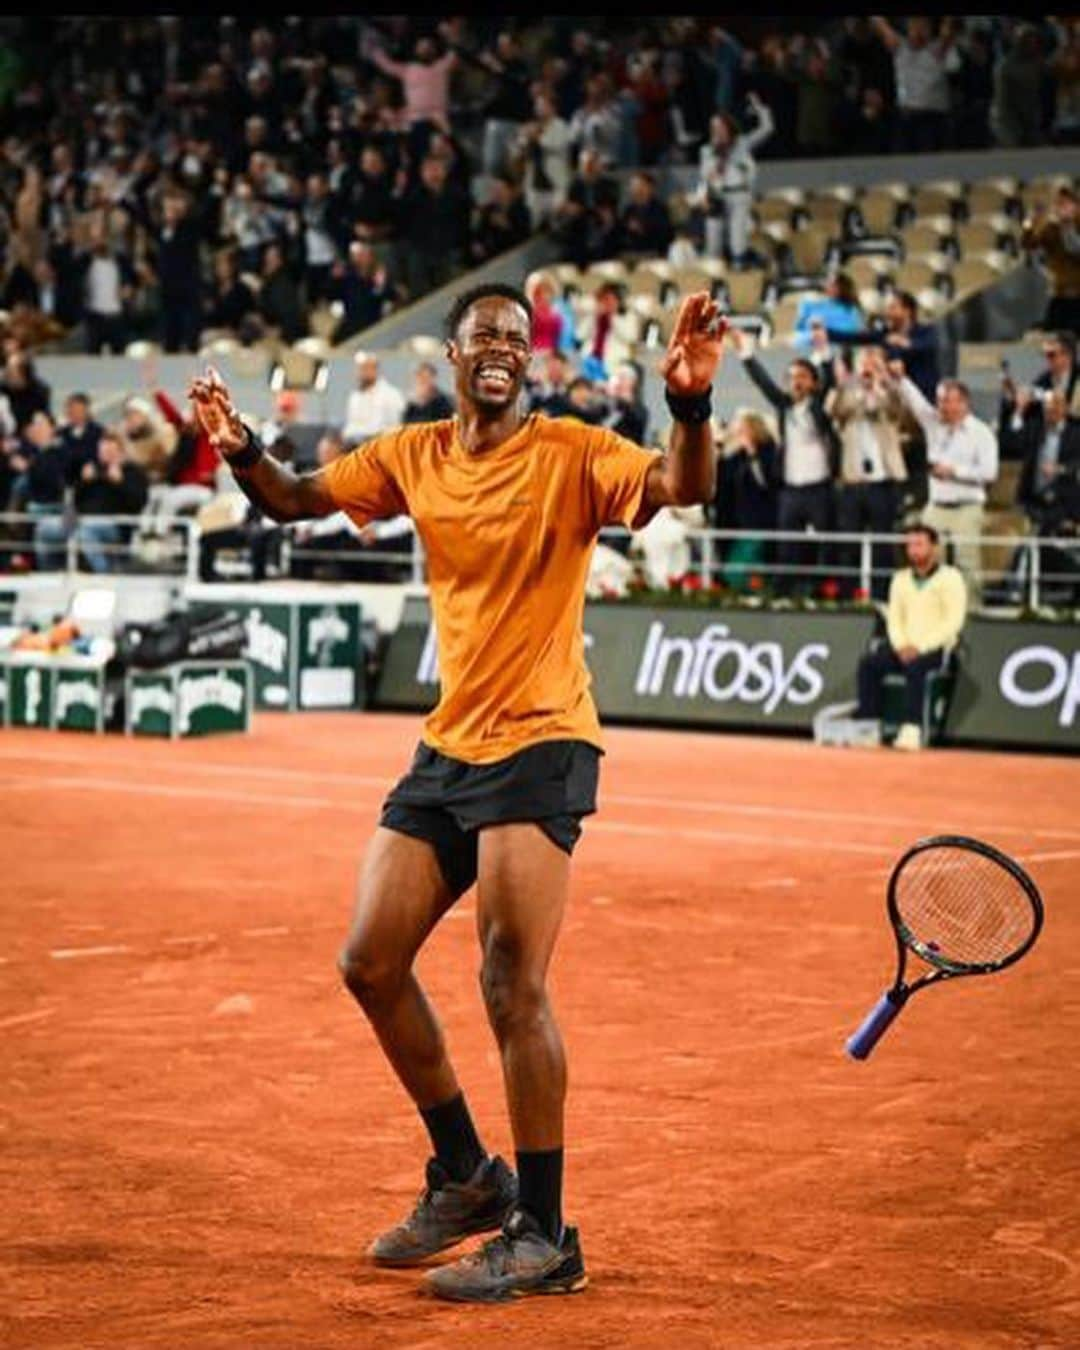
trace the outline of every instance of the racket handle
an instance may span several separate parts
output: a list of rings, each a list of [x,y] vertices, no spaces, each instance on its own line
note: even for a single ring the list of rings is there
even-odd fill
[[[896,997],[892,991],[888,991],[881,998],[864,1020],[858,1029],[846,1042],[847,1053],[854,1059],[864,1060],[868,1057],[879,1040],[903,1007],[903,999]]]

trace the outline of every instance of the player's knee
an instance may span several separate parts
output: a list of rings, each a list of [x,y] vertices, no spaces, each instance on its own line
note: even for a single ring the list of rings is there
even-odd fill
[[[480,975],[481,988],[489,1019],[499,1038],[516,1027],[536,1023],[545,1013],[547,1004],[544,981],[529,969],[517,945],[493,935],[486,941]]]
[[[369,1011],[376,1010],[391,1001],[401,987],[401,973],[394,962],[390,961],[382,954],[362,942],[350,942],[341,952],[338,959],[338,967],[345,986],[361,1006]]]

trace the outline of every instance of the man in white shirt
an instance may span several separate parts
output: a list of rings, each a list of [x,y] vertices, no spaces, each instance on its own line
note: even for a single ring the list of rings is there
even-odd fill
[[[966,574],[972,599],[978,599],[981,582],[981,551],[978,539],[983,529],[987,490],[997,477],[999,465],[998,440],[992,428],[972,414],[968,387],[957,379],[943,380],[938,387],[936,409],[907,376],[901,377],[898,386],[899,395],[925,432],[929,470],[929,498],[921,520],[952,540],[956,563]],[[891,363],[894,376],[901,367],[900,363]]]
[[[406,403],[405,395],[379,374],[379,360],[368,352],[358,351],[355,355],[357,371],[357,387],[349,396],[343,430],[343,438],[350,449],[380,433],[402,424]]]
[[[125,258],[112,252],[103,233],[98,233],[92,241],[90,254],[84,258],[84,294],[87,353],[100,354],[107,345],[112,354],[122,354],[128,339],[125,305],[132,295],[132,272]]]
[[[924,16],[912,16],[907,20],[906,35],[897,31],[884,16],[871,16],[871,25],[893,56],[897,91],[897,107],[899,115],[899,137],[897,149],[902,152],[942,151],[945,147],[950,101],[949,76],[960,67],[960,58],[955,46],[956,22],[950,18],[943,19],[936,41],[933,36],[930,19]]]

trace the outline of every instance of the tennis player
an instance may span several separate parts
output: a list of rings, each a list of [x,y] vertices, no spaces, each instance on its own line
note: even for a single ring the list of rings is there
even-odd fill
[[[502,1229],[476,1252],[428,1273],[425,1287],[443,1298],[476,1301],[579,1291],[587,1279],[578,1233],[563,1223],[561,1208],[566,1059],[546,988],[547,971],[567,902],[570,859],[585,816],[595,811],[602,738],[584,658],[583,611],[586,575],[599,528],[612,522],[639,529],[663,506],[707,502],[713,490],[714,454],[709,424],[711,386],[723,352],[722,322],[706,292],[684,298],[661,368],[674,425],[667,455],[649,452],[603,428],[522,411],[522,389],[531,354],[531,306],[519,289],[493,283],[461,293],[448,316],[447,356],[455,374],[457,417],[383,433],[317,472],[299,475],[269,455],[239,418],[216,371],[194,381],[190,392],[199,420],[252,502],[279,522],[346,512],[358,525],[408,512],[425,546],[441,683],[441,700],[426,722],[411,767],[389,794],[362,866],[355,917],[340,960],[344,980],[369,1020],[391,1065],[418,1109],[433,1145],[424,1188],[412,1213],[374,1242],[370,1255],[380,1265],[414,1265],[476,1233]],[[484,1150],[447,1053],[437,1017],[412,971],[415,956],[442,916],[476,881],[482,993],[501,1056],[518,1172]]]

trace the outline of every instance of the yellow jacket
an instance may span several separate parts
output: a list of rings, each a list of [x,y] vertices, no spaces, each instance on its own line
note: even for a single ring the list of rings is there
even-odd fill
[[[927,578],[919,579],[910,566],[895,573],[890,584],[887,617],[887,628],[889,641],[894,650],[914,646],[920,654],[956,645],[966,617],[967,591],[961,572],[953,566],[942,564]]]

